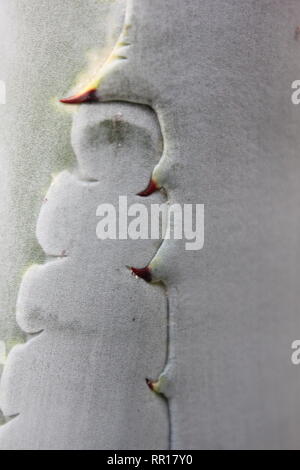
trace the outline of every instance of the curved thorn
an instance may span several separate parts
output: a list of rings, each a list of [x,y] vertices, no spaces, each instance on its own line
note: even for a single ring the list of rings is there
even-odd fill
[[[60,102],[66,104],[80,104],[85,103],[98,102],[99,100],[96,94],[97,90],[98,89],[94,88],[83,93],[72,96],[64,99],[60,99]]]
[[[138,193],[137,194],[137,195],[142,197],[146,197],[152,194],[156,191],[160,189],[160,188],[156,181],[152,178],[151,178],[149,182],[147,187],[142,191]]]
[[[154,382],[149,379],[147,377],[145,380],[147,385],[151,391],[154,391],[153,383]]]
[[[160,393],[159,390],[159,381],[156,382],[151,380],[147,378],[145,380],[147,385],[151,391],[155,392],[156,393]]]
[[[152,280],[152,274],[150,269],[147,265],[147,267],[141,268],[136,268],[132,267],[130,268],[133,274],[141,278],[145,281],[147,282],[151,282]]]

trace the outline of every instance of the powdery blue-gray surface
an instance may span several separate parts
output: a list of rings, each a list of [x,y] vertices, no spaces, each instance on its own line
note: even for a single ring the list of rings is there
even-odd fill
[[[188,253],[181,242],[165,241],[159,249],[151,243],[142,244],[141,252],[134,241],[128,242],[122,266],[128,253],[136,263],[145,264],[154,256],[150,265],[154,277],[164,281],[169,299],[169,333],[166,337],[166,296],[159,286],[148,285],[131,277],[120,267],[120,285],[134,292],[134,303],[124,305],[120,288],[109,318],[105,302],[102,319],[92,309],[111,291],[93,261],[79,268],[80,242],[86,253],[91,249],[88,234],[82,231],[69,258],[60,259],[45,267],[46,277],[61,266],[62,282],[69,286],[60,307],[51,290],[42,285],[35,297],[38,303],[37,310],[26,294],[42,281],[43,274],[32,271],[24,279],[19,296],[19,318],[25,328],[43,327],[46,331],[23,347],[12,352],[2,383],[2,405],[6,414],[21,414],[0,431],[1,447],[23,447],[27,443],[29,447],[166,448],[168,437],[173,448],[237,449],[242,448],[299,448],[300,410],[298,404],[300,385],[299,372],[290,362],[290,346],[300,330],[298,278],[300,274],[299,240],[300,114],[290,101],[291,83],[300,76],[300,47],[294,33],[300,19],[299,1],[238,0],[129,0],[124,30],[129,45],[126,51],[127,60],[116,60],[102,78],[97,94],[102,101],[120,100],[135,103],[127,112],[131,119],[144,103],[152,106],[160,123],[163,139],[163,155],[154,171],[154,177],[167,191],[170,202],[205,203],[205,244],[202,251]],[[80,279],[86,292],[85,279],[93,279],[99,275],[101,294],[92,283],[91,292],[96,301],[89,305],[88,295],[82,297],[90,323],[97,320],[96,335],[87,348],[85,340],[92,332],[86,331],[80,335],[80,349],[91,369],[71,364],[73,342],[83,326],[75,291]],[[155,379],[163,372],[164,391],[168,398],[170,417],[160,396],[150,394],[142,382],[142,375],[149,372]],[[143,337],[139,338],[125,320],[136,302],[150,324],[140,326],[147,339],[147,355]],[[61,192],[50,189],[61,213],[73,189],[74,177],[65,174],[60,176]],[[79,111],[78,119],[74,121],[73,145],[78,155],[81,147],[75,139],[80,126],[85,126],[103,104],[99,103]],[[109,279],[118,263],[111,251],[121,252],[121,244],[101,252],[102,262],[113,261],[108,270]],[[58,398],[46,406],[43,395],[52,385]],[[55,382],[59,355],[63,355],[62,376],[71,378]],[[44,430],[39,429],[37,407],[30,408],[30,394],[39,405]],[[42,210],[38,232],[45,242],[43,228],[47,222]],[[80,228],[90,204],[85,202],[82,215],[73,227]],[[35,379],[39,358],[43,358],[44,374]],[[108,421],[109,411],[115,409],[120,422]],[[80,410],[79,428],[74,431],[74,411]],[[134,403],[143,404],[142,425],[137,413]],[[20,376],[30,393],[18,391]],[[100,344],[96,342],[103,334],[102,327],[111,331],[111,338],[106,334]],[[88,145],[83,145],[87,163],[92,161]],[[61,297],[58,270],[53,278]],[[62,396],[68,396],[59,413],[57,408]],[[144,140],[139,133],[137,147],[143,148]],[[132,182],[128,180],[125,193],[131,194]],[[82,378],[77,396],[76,374]],[[134,187],[141,170],[135,168]],[[137,355],[135,367],[130,362],[133,353]],[[75,183],[84,191],[87,183]],[[162,366],[168,350],[168,364]],[[127,395],[132,382],[134,393]],[[105,379],[90,387],[100,377]],[[91,185],[91,196],[97,186]],[[116,379],[115,370],[123,385]],[[30,429],[31,436],[23,436]]]
[[[26,333],[44,332],[21,347],[15,348],[11,353],[2,378],[1,407],[6,416],[21,415],[0,430],[2,446],[6,448],[79,448],[83,449],[112,448],[166,448],[168,444],[168,420],[166,403],[152,394],[146,384],[145,377],[156,377],[164,366],[166,358],[167,306],[164,292],[161,286],[153,287],[133,277],[127,267],[131,264],[140,265],[153,257],[160,244],[160,240],[99,240],[96,236],[98,204],[109,203],[117,207],[119,195],[128,195],[128,206],[141,200],[137,195],[141,183],[146,184],[153,165],[159,160],[162,152],[162,137],[154,112],[142,106],[136,108],[129,104],[113,103],[83,107],[73,121],[74,150],[78,158],[78,166],[73,173],[65,171],[55,178],[46,196],[37,224],[37,238],[47,257],[44,265],[32,265],[23,278],[17,302],[17,321]],[[147,206],[162,199],[158,194],[146,200]]]
[[[7,97],[5,105],[0,105],[0,218],[1,222],[0,235],[0,262],[1,266],[0,279],[0,339],[6,342],[7,348],[24,338],[15,323],[15,306],[18,289],[23,273],[31,263],[42,259],[43,255],[35,239],[35,227],[41,204],[51,180],[51,175],[73,164],[75,159],[70,143],[71,115],[57,105],[58,99],[74,82],[77,76],[89,61],[88,55],[92,53],[105,57],[110,51],[122,27],[125,9],[124,0],[65,0],[0,0],[0,80],[5,80]]]
[[[17,326],[15,318],[15,307],[18,290],[23,273],[31,263],[41,261],[43,256],[34,236],[36,222],[41,204],[51,180],[51,175],[72,164],[74,160],[69,137],[71,125],[71,115],[56,107],[57,100],[73,83],[77,75],[88,62],[87,54],[93,51],[101,57],[107,55],[119,34],[125,11],[123,0],[65,0],[0,0],[0,80],[4,80],[6,85],[6,105],[0,105],[0,224],[0,341],[4,341],[7,353],[13,345],[24,340],[24,335]]]

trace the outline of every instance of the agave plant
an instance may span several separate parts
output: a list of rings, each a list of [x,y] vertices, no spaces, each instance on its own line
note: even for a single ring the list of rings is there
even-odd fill
[[[0,5],[1,53],[0,78],[6,83],[6,104],[1,106],[1,137],[1,311],[0,338],[8,355],[1,380],[0,403],[6,423],[0,428],[0,449],[192,449],[299,448],[299,374],[291,362],[291,346],[300,334],[299,299],[300,256],[299,243],[300,112],[291,99],[292,85],[300,74],[299,36],[300,4],[295,0],[242,0],[186,0],[28,1],[23,5],[14,0],[6,0]],[[168,205],[204,204],[205,240],[197,249],[186,249],[186,239],[178,237],[143,238],[115,237],[100,240],[96,237],[99,204],[117,206],[121,195],[130,203],[149,208],[165,201]],[[167,218],[167,234],[176,232],[175,219]]]

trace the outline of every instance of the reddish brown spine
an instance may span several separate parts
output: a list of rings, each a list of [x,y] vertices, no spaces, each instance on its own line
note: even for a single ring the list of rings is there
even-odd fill
[[[75,95],[68,98],[62,99],[60,101],[61,103],[68,104],[80,104],[85,103],[98,102],[99,100],[96,94],[97,89],[91,89],[81,94]]]
[[[132,267],[130,268],[133,274],[141,278],[147,282],[151,282],[152,280],[152,276],[150,268],[147,266],[148,267],[140,268],[136,268]]]
[[[137,194],[137,195],[142,197],[146,197],[152,194],[156,191],[160,189],[157,183],[151,178],[149,182],[147,187],[142,191]]]
[[[154,391],[154,387],[153,383],[154,384],[152,380],[151,382],[151,380],[147,378],[145,379],[146,383],[151,391]]]

